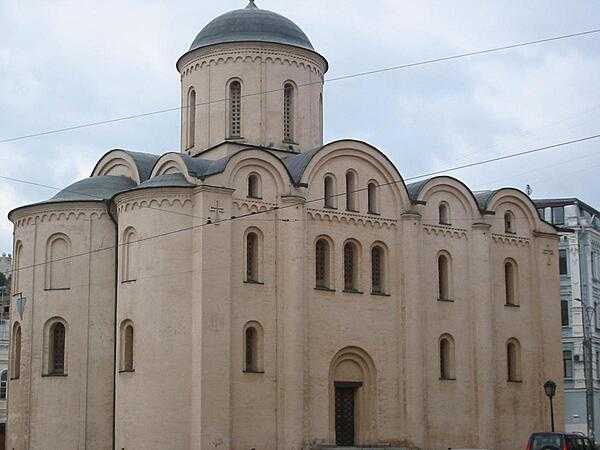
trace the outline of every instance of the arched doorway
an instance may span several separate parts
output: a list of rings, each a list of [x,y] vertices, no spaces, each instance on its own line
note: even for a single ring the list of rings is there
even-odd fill
[[[356,347],[346,347],[338,352],[332,360],[330,368],[330,437],[332,441],[341,446],[363,445],[372,442],[375,434],[374,429],[373,413],[375,409],[375,369],[372,360],[364,350]]]

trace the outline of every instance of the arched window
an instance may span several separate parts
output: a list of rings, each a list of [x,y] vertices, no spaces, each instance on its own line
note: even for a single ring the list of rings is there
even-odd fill
[[[442,201],[439,205],[439,224],[445,225],[449,225],[450,224],[449,213],[449,207],[447,203]]]
[[[257,322],[249,322],[244,328],[244,372],[251,373],[260,373],[264,370],[263,367],[263,331],[261,325]]]
[[[293,84],[288,82],[284,86],[283,113],[283,138],[284,142],[293,143],[294,139],[294,125],[295,91]]]
[[[134,327],[130,320],[124,320],[121,325],[121,335],[120,370],[123,372],[134,372]]]
[[[357,187],[356,174],[352,171],[348,171],[345,176],[346,180],[346,209],[349,211],[357,211],[356,198],[356,193]]]
[[[344,258],[344,291],[354,292],[358,291],[358,276],[359,272],[358,267],[358,248],[355,242],[349,241],[344,244],[343,254]]]
[[[377,214],[378,212],[377,199],[377,184],[374,182],[370,182],[368,185],[368,212],[371,214]]]
[[[248,177],[248,197],[250,198],[261,199],[261,180],[259,175],[255,173],[251,173]]]
[[[330,245],[326,238],[321,238],[316,242],[315,249],[315,264],[316,288],[329,289],[331,285],[330,264]]]
[[[247,233],[246,238],[246,282],[259,282],[259,263],[260,265],[259,256],[259,237],[256,232],[251,232]]]
[[[47,373],[51,375],[65,375],[65,355],[66,333],[65,325],[60,321],[56,320],[49,326],[48,347],[48,368]]]
[[[324,206],[327,208],[335,208],[336,203],[335,182],[335,178],[331,175],[326,175],[324,178]]]
[[[21,241],[17,241],[15,245],[14,258],[13,266],[14,268],[12,276],[13,294],[17,294],[22,292],[21,279],[22,279],[21,268],[23,260],[23,245]]]
[[[10,361],[11,378],[16,379],[20,378],[21,352],[21,327],[19,323],[14,323],[11,344],[12,344],[11,349],[12,351]]]
[[[519,340],[512,338],[508,340],[506,347],[507,359],[507,373],[508,381],[521,381],[521,350]]]
[[[442,253],[438,257],[438,299],[441,300],[446,300],[446,301],[451,299],[451,272],[450,259],[447,254]]]
[[[512,260],[506,260],[504,265],[505,271],[505,295],[506,305],[510,305],[514,306],[518,305],[517,292],[517,272],[516,263]]]
[[[235,138],[241,137],[241,85],[240,81],[234,80],[229,84],[229,114],[230,112],[229,123],[230,137]]]
[[[8,373],[7,370],[3,370],[0,375],[0,400],[6,400],[7,398]]]
[[[137,234],[135,229],[131,228],[126,229],[123,235],[122,260],[122,282],[134,281],[137,277],[138,251]]]
[[[58,234],[50,237],[47,242],[46,253],[46,289],[66,289],[70,288],[70,243],[66,235]]]
[[[439,344],[440,366],[440,378],[444,380],[455,380],[455,350],[454,339],[449,334],[445,334],[440,337]]]
[[[196,94],[195,89],[191,88],[188,94],[188,128],[187,139],[188,137],[187,146],[188,149],[195,145],[195,138],[196,116]]]
[[[504,215],[504,216],[505,233],[512,234],[516,234],[515,221],[514,215],[511,211],[507,211]]]
[[[385,252],[383,248],[378,245],[374,245],[371,251],[371,271],[372,293],[379,294],[385,293]]]

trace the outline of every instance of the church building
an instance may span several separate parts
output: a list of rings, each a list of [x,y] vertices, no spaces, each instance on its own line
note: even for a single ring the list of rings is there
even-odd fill
[[[15,450],[309,450],[334,447],[373,446],[430,449],[467,448],[509,450],[523,447],[530,432],[549,430],[550,412],[543,388],[545,380],[562,381],[559,293],[558,238],[555,228],[541,219],[527,194],[512,188],[474,192],[459,180],[445,175],[407,185],[384,151],[352,138],[323,144],[323,85],[328,63],[297,25],[281,15],[257,7],[252,0],[247,7],[221,15],[204,27],[176,65],[181,81],[181,151],[159,155],[116,149],[108,152],[95,164],[90,177],[72,184],[47,201],[17,208],[9,213],[14,229],[7,448]],[[563,423],[561,383],[555,403],[555,423]]]

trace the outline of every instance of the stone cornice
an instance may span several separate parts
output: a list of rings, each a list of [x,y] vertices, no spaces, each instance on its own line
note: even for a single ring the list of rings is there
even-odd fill
[[[243,198],[234,198],[232,202],[232,206],[238,208],[238,210],[245,210],[248,212],[260,212],[265,211],[272,210],[277,207],[277,204],[269,202],[266,202],[261,199]]]
[[[449,225],[428,224],[424,224],[423,229],[427,235],[431,235],[448,237],[458,239],[467,238],[467,230],[460,228],[453,227]]]
[[[397,223],[397,219],[386,218],[379,216],[365,215],[357,213],[353,213],[331,209],[318,209],[308,208],[307,213],[308,217],[314,220],[333,222],[346,223],[367,226],[391,228],[389,227],[395,227]]]
[[[97,202],[67,202],[51,204],[35,205],[29,208],[24,208],[13,214],[11,217],[16,230],[23,227],[39,223],[67,222],[81,220],[97,220],[108,214],[104,202]]]
[[[501,234],[492,233],[492,238],[494,243],[506,245],[519,246],[529,246],[531,242],[530,238],[520,237],[515,235],[511,235]]]
[[[162,188],[159,192],[155,191],[150,195],[145,191],[134,191],[129,195],[120,198],[116,205],[117,214],[128,212],[144,208],[148,208],[152,210],[156,209],[177,208],[192,207],[192,200],[189,191],[176,190],[177,188],[170,189],[166,188]],[[159,210],[157,213],[161,213]]]
[[[253,62],[266,62],[270,61],[274,63],[294,65],[300,68],[305,68],[321,77],[323,76],[323,68],[319,65],[317,53],[312,53],[307,50],[273,44],[252,44],[247,43],[233,45],[224,44],[205,49],[199,49],[183,57],[184,60],[188,59],[182,67],[181,79],[184,79],[195,71],[207,66],[222,64],[229,62],[236,62],[249,60]]]

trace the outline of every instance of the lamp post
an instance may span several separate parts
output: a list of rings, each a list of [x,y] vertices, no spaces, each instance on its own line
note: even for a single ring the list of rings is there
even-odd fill
[[[555,430],[554,419],[553,402],[553,398],[556,392],[556,383],[550,380],[545,382],[544,387],[545,394],[548,396],[550,403],[551,428],[551,431],[554,432]]]

